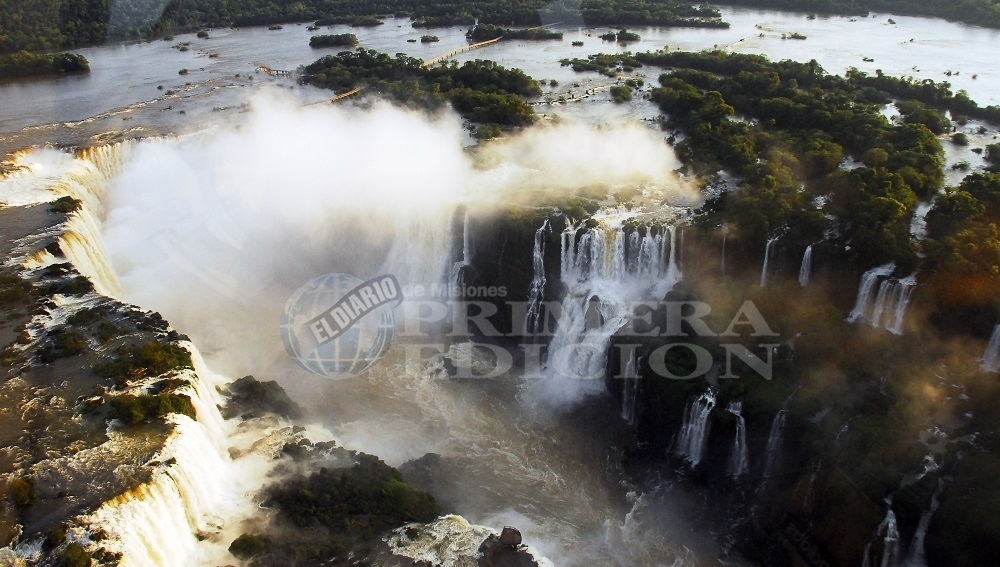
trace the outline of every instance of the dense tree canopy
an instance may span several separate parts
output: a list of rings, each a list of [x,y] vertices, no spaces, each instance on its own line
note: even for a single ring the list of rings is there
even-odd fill
[[[433,67],[425,67],[422,60],[399,54],[395,57],[362,48],[354,52],[346,52],[325,57],[304,68],[303,82],[341,92],[364,86],[367,92],[375,92],[401,103],[428,108],[436,108],[448,100],[461,115],[474,122],[512,127],[530,124],[536,116],[522,97],[538,96],[541,92],[538,82],[517,69],[509,70],[491,61],[478,60],[464,63],[460,66],[454,62]]]
[[[994,0],[960,0],[953,2],[931,2],[916,0],[729,0],[728,4],[799,11],[863,15],[871,11],[935,17],[989,27],[1000,27],[1000,5]]]
[[[379,0],[361,2],[356,0],[302,0],[295,2],[265,0],[0,0],[0,54],[23,50],[44,51],[116,40],[141,38],[208,27],[275,24],[284,22],[317,20],[321,25],[338,24],[369,25],[378,24],[377,16],[394,15],[413,18],[415,26],[429,27],[481,23],[502,26],[534,26],[566,20],[578,22],[581,17],[589,25],[622,24],[677,26],[728,26],[719,20],[718,9],[696,6],[677,0],[586,0],[582,3],[560,0]]]

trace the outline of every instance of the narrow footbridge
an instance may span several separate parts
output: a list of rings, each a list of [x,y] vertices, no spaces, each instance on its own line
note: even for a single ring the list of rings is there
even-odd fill
[[[280,77],[293,75],[293,72],[288,70],[281,70],[273,69],[263,65],[257,65],[255,71],[258,73],[265,73],[271,76],[278,76]]]
[[[457,48],[427,60],[423,64],[423,68],[431,67],[439,62],[447,59],[464,52],[470,51],[474,49],[483,47],[500,41],[503,37],[502,36],[496,38]]]
[[[361,90],[361,87],[357,87],[343,93],[339,94],[332,98],[319,101],[307,104],[302,106],[310,106],[327,103],[334,103],[343,99],[351,96],[357,93]]]

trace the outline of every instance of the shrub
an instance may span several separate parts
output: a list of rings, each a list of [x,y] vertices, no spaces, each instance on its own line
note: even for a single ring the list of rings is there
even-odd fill
[[[93,291],[94,287],[91,281],[84,276],[80,275],[68,279],[57,282],[47,287],[47,294],[58,294],[79,296]]]
[[[87,343],[86,338],[83,334],[76,330],[66,329],[60,329],[49,332],[51,343],[45,348],[40,351],[39,358],[43,363],[50,363],[58,359],[64,358],[81,354],[87,350]]]
[[[236,557],[240,559],[247,559],[263,551],[267,546],[266,540],[259,536],[251,534],[244,533],[232,542],[229,548],[229,552]]]
[[[286,392],[274,381],[258,381],[254,376],[245,376],[233,382],[229,387],[227,394],[230,400],[225,412],[227,418],[247,412],[256,413],[271,412],[292,419],[297,419],[303,416],[302,408],[287,396]]]
[[[420,40],[423,43],[431,43],[440,41],[440,40],[437,36],[431,35],[423,35]]]
[[[629,31],[625,29],[620,29],[617,35],[617,41],[621,43],[629,42],[634,41],[638,41],[641,39],[639,35],[633,32],[629,32]]]
[[[196,412],[191,400],[187,396],[170,393],[161,393],[159,394],[142,394],[137,396],[129,394],[115,396],[110,399],[109,419],[118,419],[131,426],[164,416],[171,413],[179,413],[196,420]]]
[[[345,33],[347,34],[333,34],[312,36],[309,43],[310,47],[316,48],[344,46],[351,47],[358,45],[359,41],[355,34]]]
[[[31,284],[17,276],[12,274],[0,274],[0,306],[6,306],[23,305],[29,302],[31,295]]]
[[[632,100],[632,90],[627,86],[621,85],[618,85],[611,87],[610,92],[613,100],[617,103],[623,103]]]
[[[197,37],[203,39],[207,39],[211,36],[209,36],[209,32],[205,30],[204,30],[197,32]]]
[[[431,522],[441,511],[430,494],[417,491],[403,482],[401,474],[374,456],[359,454],[353,467],[332,469],[322,468],[315,474],[294,477],[269,489],[269,502],[276,504],[281,513],[297,526],[304,527],[318,524],[337,531],[346,531],[354,537],[374,537],[386,530],[411,521]]]
[[[967,135],[961,132],[959,132],[954,134],[951,138],[952,143],[961,146],[968,146],[969,142]]]
[[[498,125],[494,124],[483,124],[476,129],[473,135],[476,139],[483,140],[499,137],[502,133],[502,131]]]
[[[993,143],[985,146],[985,152],[984,159],[990,163],[994,165],[1000,166],[1000,143]]]
[[[353,27],[373,27],[383,25],[384,22],[378,18],[373,16],[361,16],[353,20],[350,25]]]
[[[18,476],[11,479],[8,483],[8,491],[12,499],[17,506],[22,507],[30,505],[33,501],[33,480],[29,477]]]
[[[149,341],[141,345],[126,345],[118,349],[116,358],[112,362],[94,366],[94,370],[98,375],[109,378],[114,378],[119,385],[123,385],[130,379],[138,379],[148,376],[156,376],[175,369],[192,367],[191,354],[186,350],[173,344],[165,344],[154,341]]]
[[[79,200],[69,196],[63,196],[51,203],[49,211],[57,213],[66,214],[79,210],[81,206],[82,202]]]
[[[92,558],[90,553],[86,551],[82,545],[74,542],[70,542],[57,554],[57,567],[90,567]]]

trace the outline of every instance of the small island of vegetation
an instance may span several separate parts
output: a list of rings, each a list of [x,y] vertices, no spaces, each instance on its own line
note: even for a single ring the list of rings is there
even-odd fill
[[[523,98],[541,95],[539,83],[519,70],[509,70],[491,61],[477,60],[459,65],[454,61],[432,67],[425,67],[422,60],[399,54],[395,57],[360,47],[356,52],[347,52],[327,56],[305,67],[301,79],[303,83],[344,93],[363,85],[365,92],[375,93],[402,104],[423,108],[437,108],[449,101],[457,112],[471,122],[496,125],[508,128],[528,125],[535,120],[534,112]]]
[[[359,41],[355,34],[347,33],[346,34],[322,35],[312,36],[309,43],[310,47],[316,48],[329,47],[353,47],[358,45]]]

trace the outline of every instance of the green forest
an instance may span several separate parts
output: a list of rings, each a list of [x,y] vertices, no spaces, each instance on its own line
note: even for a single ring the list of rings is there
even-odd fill
[[[557,39],[558,34],[541,31],[512,30],[505,26],[535,26],[554,23],[583,24],[591,26],[646,25],[684,27],[728,27],[717,8],[674,0],[535,0],[376,0],[368,3],[351,0],[305,0],[294,2],[271,0],[83,0],[0,0],[0,79],[19,76],[87,71],[85,60],[74,63],[65,58],[37,58],[30,60],[23,52],[44,53],[113,41],[144,39],[213,27],[242,26],[314,21],[319,25],[348,24],[359,26],[378,25],[382,16],[411,17],[414,27],[484,24],[471,32],[470,39],[492,38],[502,31],[506,36],[530,39]],[[928,3],[911,0],[733,0],[735,5],[833,13],[864,14],[871,10],[939,17],[983,26],[1000,27],[1000,3],[995,0],[962,0],[956,3]]]
[[[744,416],[765,421],[785,410],[798,436],[797,468],[756,519],[764,530],[782,527],[781,514],[796,515],[834,559],[829,564],[856,564],[889,505],[894,511],[902,541],[909,541],[942,476],[948,481],[926,540],[928,564],[983,565],[993,561],[1000,525],[989,512],[1000,499],[994,473],[1000,452],[1000,422],[995,411],[1000,395],[995,379],[977,374],[978,365],[948,358],[965,337],[985,338],[1000,314],[1000,143],[981,146],[986,171],[971,173],[954,187],[945,187],[943,143],[957,143],[946,110],[959,125],[972,117],[998,126],[998,107],[981,107],[962,92],[952,92],[949,84],[868,75],[851,68],[843,77],[828,73],[816,62],[771,61],[761,56],[717,52],[662,52],[595,56],[562,62],[578,71],[621,76],[647,65],[665,70],[648,96],[662,111],[662,121],[687,169],[708,178],[721,169],[732,174],[738,186],[707,200],[695,216],[695,228],[713,250],[725,241],[730,259],[755,277],[748,286],[731,277],[719,278],[715,265],[701,273],[709,276],[684,293],[711,293],[715,302],[731,301],[749,292],[781,336],[795,336],[794,345],[778,363],[777,380],[735,380],[718,385],[722,400],[742,400]],[[894,261],[897,274],[916,273],[924,325],[906,339],[843,320],[861,271]],[[756,281],[767,240],[778,237],[793,259],[811,244],[835,285],[802,287],[795,281],[758,286]],[[901,483],[927,453],[914,434],[944,408],[970,420],[955,436],[975,431],[975,443],[949,449],[939,473]],[[681,401],[708,385],[644,377],[652,417],[644,430],[650,441],[669,444],[660,431],[676,431],[668,420],[685,410]],[[925,238],[917,240],[910,232],[917,204],[932,199]],[[740,550],[757,564],[779,564],[765,550],[767,537]],[[941,375],[967,387],[968,397],[956,399],[934,389]],[[717,410],[712,426],[733,428],[732,418]],[[892,122],[881,111],[892,103],[902,116]]]
[[[523,98],[540,95],[542,90],[536,81],[519,70],[509,70],[491,61],[479,60],[464,63],[460,66],[455,62],[429,68],[424,66],[422,60],[399,54],[394,57],[360,47],[356,52],[344,52],[322,58],[303,69],[302,82],[340,93],[362,86],[368,92],[376,92],[393,101],[410,106],[433,109],[439,108],[449,101],[457,112],[472,122],[510,127],[524,126],[533,122],[536,116]]]
[[[824,13],[865,15],[870,12],[886,12],[903,15],[911,15],[935,17],[987,27],[1000,27],[1000,3],[995,0],[960,0],[953,2],[931,2],[916,0],[729,0],[726,4],[754,7]]]
[[[0,0],[0,54],[23,50],[46,51],[127,39],[138,39],[211,27],[258,25],[297,21],[320,20],[320,24],[351,23],[362,17],[394,15],[413,18],[415,26],[469,25],[477,21],[488,24],[529,26],[582,18],[590,25],[618,23],[656,25],[720,25],[718,9],[694,6],[675,0],[585,0],[581,8],[579,3],[541,0],[375,0],[367,3],[350,0],[304,0],[297,2],[270,0],[245,0],[238,2],[213,0]]]

